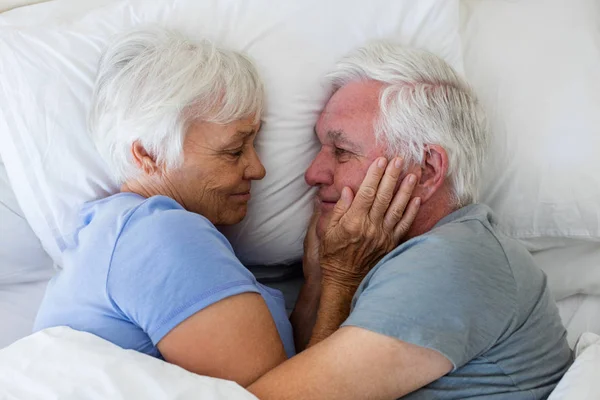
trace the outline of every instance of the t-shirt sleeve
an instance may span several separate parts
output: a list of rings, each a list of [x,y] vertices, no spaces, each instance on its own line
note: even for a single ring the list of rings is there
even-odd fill
[[[400,254],[385,261],[365,281],[362,292],[358,292],[350,315],[343,325],[360,327],[413,344],[438,351],[453,363],[454,369],[459,368],[491,347],[511,325],[516,314],[515,295],[516,291],[515,282],[500,246],[490,234],[476,239],[458,234],[442,239],[431,237],[416,242]]]
[[[179,209],[146,208],[137,210],[126,224],[117,241],[111,263],[107,281],[107,293],[114,306],[128,319],[143,329],[155,345],[173,328],[197,312],[225,298],[247,292],[260,293],[252,274],[238,261],[227,239],[204,217]]]

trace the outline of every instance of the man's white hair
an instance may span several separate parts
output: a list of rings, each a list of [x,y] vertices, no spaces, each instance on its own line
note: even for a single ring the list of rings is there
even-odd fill
[[[88,124],[94,143],[119,183],[123,182],[139,173],[131,158],[131,146],[136,140],[154,157],[158,164],[170,168],[177,168],[183,161],[182,147],[187,129],[196,120],[225,124],[241,119],[253,117],[257,123],[262,115],[264,103],[264,88],[255,66],[249,58],[237,52],[220,48],[207,40],[192,42],[179,32],[159,27],[145,27],[126,32],[117,36],[102,55],[94,90]]]
[[[406,48],[388,41],[375,41],[353,52],[341,60],[334,71],[327,75],[333,86],[334,91],[351,82],[370,80],[380,81],[385,85],[380,94],[380,114],[375,122],[375,132],[377,140],[382,140],[387,149],[386,157],[402,156],[406,163],[422,163],[428,145],[439,145],[446,150],[449,160],[448,176],[453,189],[456,205],[461,206],[477,201],[477,186],[489,139],[485,117],[471,88],[446,62],[439,57],[426,51]]]

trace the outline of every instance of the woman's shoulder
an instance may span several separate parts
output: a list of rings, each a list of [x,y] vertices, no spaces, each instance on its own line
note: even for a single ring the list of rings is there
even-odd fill
[[[163,196],[153,196],[140,203],[127,215],[123,217],[115,245],[115,251],[131,255],[136,252],[149,252],[157,254],[168,259],[192,259],[217,260],[230,259],[230,264],[240,264],[229,242],[221,232],[204,216],[186,210],[173,199]]]
[[[150,241],[158,238],[162,243],[166,239],[188,241],[193,238],[200,239],[204,241],[224,241],[228,243],[224,237],[208,219],[201,215],[187,210],[171,198],[164,196],[153,196],[138,204],[123,223],[121,236],[144,236]]]
[[[121,232],[118,234],[109,268],[113,289],[120,282],[143,282],[147,279],[169,282],[179,281],[180,277],[193,281],[197,286],[201,282],[208,287],[232,281],[236,282],[242,280],[252,284],[254,280],[251,274],[236,257],[232,247],[227,240],[207,218],[186,210],[169,197],[155,196],[145,200],[136,207],[122,224]]]
[[[136,194],[127,192],[116,194],[102,199],[86,203],[80,213],[80,226],[77,230],[77,234],[83,231],[89,234],[116,236],[114,241],[122,241],[124,235],[128,234],[145,237],[150,240],[155,236],[173,235],[184,230],[188,235],[217,236],[222,236],[213,224],[206,218],[201,215],[188,211],[172,198],[159,195],[146,198]]]

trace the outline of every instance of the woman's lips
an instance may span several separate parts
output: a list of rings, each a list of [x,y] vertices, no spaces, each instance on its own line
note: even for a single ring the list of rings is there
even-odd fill
[[[231,195],[231,197],[237,200],[242,201],[249,201],[251,197],[251,196],[250,192],[243,192],[245,193],[240,193]]]

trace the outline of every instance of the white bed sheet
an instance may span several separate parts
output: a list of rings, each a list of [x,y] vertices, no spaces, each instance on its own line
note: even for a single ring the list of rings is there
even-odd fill
[[[233,382],[196,375],[174,365],[132,350],[126,350],[88,333],[80,332],[64,327],[58,327],[40,332],[23,339],[0,351],[0,399],[25,399],[29,400],[46,399],[77,400],[120,399],[169,400],[190,400],[194,399],[215,400],[251,400],[257,398]]]
[[[24,6],[31,5],[47,1],[49,0],[0,0],[0,13],[16,8]]]
[[[0,328],[0,349],[31,333],[33,322],[46,287],[48,281],[54,272],[50,258],[44,251],[39,241],[23,216],[8,180],[4,166],[0,159],[0,320],[2,324]]]
[[[600,296],[592,295],[577,294],[557,302],[561,318],[567,330],[567,339],[572,349],[583,332],[591,332],[600,335]]]

